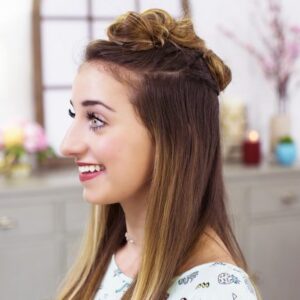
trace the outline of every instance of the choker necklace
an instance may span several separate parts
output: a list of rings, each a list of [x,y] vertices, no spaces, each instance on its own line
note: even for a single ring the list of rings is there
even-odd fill
[[[135,241],[129,237],[128,232],[126,232],[125,235],[126,241],[132,244],[135,244]]]

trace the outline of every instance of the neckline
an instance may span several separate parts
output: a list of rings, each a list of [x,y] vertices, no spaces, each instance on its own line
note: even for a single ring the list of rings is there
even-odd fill
[[[123,272],[119,267],[117,264],[116,260],[115,259],[115,254],[113,254],[112,257],[112,261],[115,268],[117,268],[120,273],[123,277],[129,281],[132,281],[135,280],[124,273]]]
[[[235,268],[244,274],[248,276],[248,275],[245,270],[244,270],[238,266],[231,263],[219,261],[211,261],[213,262],[209,262],[197,265],[191,268],[176,276],[174,276],[172,282],[177,279],[183,276],[187,273],[193,272],[196,269],[201,269],[216,264],[220,264],[231,267],[231,268]],[[112,261],[115,268],[117,268],[121,275],[129,281],[132,281],[135,280],[124,273],[122,271],[117,264],[116,260],[115,259],[115,254],[113,254],[112,257]]]

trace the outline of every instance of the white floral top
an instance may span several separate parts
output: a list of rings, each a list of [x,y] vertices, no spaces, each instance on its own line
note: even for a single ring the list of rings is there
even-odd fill
[[[215,262],[198,265],[176,277],[172,281],[165,299],[172,300],[253,300],[257,300],[257,296],[246,272],[242,269],[232,264],[219,262]],[[114,255],[113,255],[107,271],[97,292],[94,300],[120,300],[123,295],[132,283],[133,279],[125,275],[117,266]]]

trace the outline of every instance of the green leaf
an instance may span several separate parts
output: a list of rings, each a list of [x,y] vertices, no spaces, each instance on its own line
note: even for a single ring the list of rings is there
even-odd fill
[[[294,142],[291,136],[287,135],[285,136],[281,136],[283,137],[279,138],[278,143],[281,144],[290,144],[294,143]]]

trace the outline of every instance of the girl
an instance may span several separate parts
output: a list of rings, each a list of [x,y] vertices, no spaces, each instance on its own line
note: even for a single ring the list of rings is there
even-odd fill
[[[219,125],[219,107],[218,96],[231,80],[231,71],[214,52],[206,48],[204,41],[196,35],[191,20],[187,17],[176,21],[165,10],[151,9],[142,13],[130,12],[121,15],[107,30],[108,40],[95,40],[87,46],[84,61],[73,83],[70,115],[74,120],[61,145],[62,155],[73,157],[79,168],[79,176],[84,188],[83,196],[91,205],[91,214],[78,259],[62,282],[56,300],[115,300],[119,299],[148,300],[176,299],[201,300],[239,299],[257,300],[256,292],[248,276],[246,263],[230,226],[225,205],[226,194],[223,183]]]

